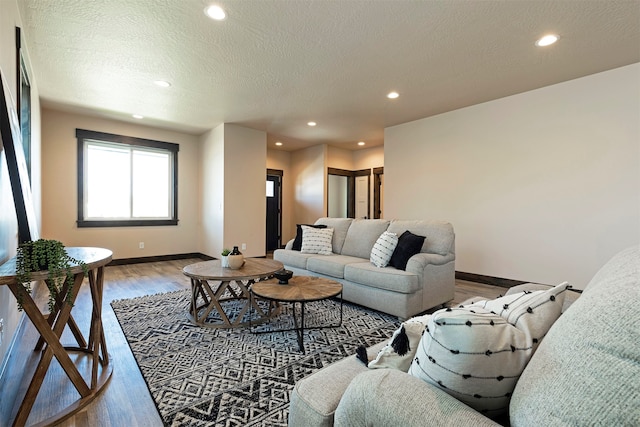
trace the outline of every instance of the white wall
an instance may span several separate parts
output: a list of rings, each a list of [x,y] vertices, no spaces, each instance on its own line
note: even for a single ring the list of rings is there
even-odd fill
[[[200,166],[202,170],[202,220],[203,228],[200,238],[203,253],[219,259],[222,249],[238,246],[246,257],[265,256],[266,216],[265,186],[266,172],[266,133],[230,124],[222,124],[201,136],[202,153]],[[246,243],[246,249],[242,249],[242,243]]]
[[[266,252],[266,195],[265,191],[266,171],[266,132],[255,130],[232,124],[224,124],[224,130],[224,243],[225,247],[238,246],[245,256],[250,257],[264,256]],[[248,244],[244,251],[241,247],[242,243]]]
[[[114,259],[156,256],[198,252],[199,220],[199,190],[200,186],[198,169],[199,147],[197,136],[134,124],[58,111],[44,108],[42,112],[42,154],[44,159],[42,167],[42,237],[59,240],[67,246],[86,246],[103,247],[112,250]],[[113,227],[77,228],[77,217],[77,145],[76,128],[174,143],[179,144],[178,163],[178,214],[179,222],[177,226]],[[139,242],[144,242],[144,249],[139,249]]]
[[[320,217],[324,217],[327,213],[326,194],[326,164],[327,150],[326,145],[318,145],[306,149],[298,150],[292,153],[291,157],[292,173],[294,180],[294,198],[295,202],[293,220],[293,224],[302,223],[312,223]]]
[[[224,157],[224,123],[200,136],[200,142],[201,146],[200,171],[201,190],[200,201],[202,228],[200,235],[200,247],[203,253],[217,258],[224,246],[224,170],[225,166]]]
[[[367,148],[369,149],[356,150],[352,152],[353,162],[353,169],[357,170],[370,168],[383,167],[384,165],[384,146],[376,146],[378,147]]]
[[[327,146],[327,168],[333,168],[347,170],[354,170],[353,151],[339,148],[332,146]]]
[[[385,217],[442,219],[453,223],[456,234],[456,270],[498,277],[554,284],[567,280],[582,289],[598,269],[615,253],[640,241],[640,63],[397,126],[385,129]]]

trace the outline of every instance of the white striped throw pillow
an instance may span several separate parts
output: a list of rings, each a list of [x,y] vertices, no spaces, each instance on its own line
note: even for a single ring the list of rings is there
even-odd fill
[[[379,237],[373,247],[370,256],[370,261],[377,267],[383,268],[387,266],[396,247],[399,239],[396,233],[385,231]]]
[[[317,254],[322,255],[332,255],[332,246],[333,228],[328,228],[320,229],[303,225],[302,226],[303,234],[301,248],[301,253]]]
[[[520,376],[540,342],[560,315],[568,282],[545,291],[524,292],[512,294],[490,301],[483,301],[454,308],[441,309],[433,313],[418,346],[408,373],[441,389],[469,406],[490,417],[498,416],[507,412],[511,395]]]

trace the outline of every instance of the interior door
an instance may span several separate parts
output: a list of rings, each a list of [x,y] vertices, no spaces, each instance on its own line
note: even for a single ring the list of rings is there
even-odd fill
[[[334,218],[348,218],[348,176],[332,175],[328,175],[328,216]]]
[[[373,218],[377,219],[385,217],[383,215],[384,209],[383,205],[384,195],[384,171],[383,167],[373,168],[374,183],[373,188],[374,186],[373,214]]]
[[[356,203],[355,210],[355,218],[369,218],[369,176],[355,176],[355,199]]]
[[[281,206],[282,190],[282,171],[277,171],[267,170],[266,187],[266,251],[269,252],[274,250],[280,248],[281,244],[282,204]]]

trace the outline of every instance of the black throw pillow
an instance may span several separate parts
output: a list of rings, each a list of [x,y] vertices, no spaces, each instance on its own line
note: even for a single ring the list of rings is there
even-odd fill
[[[302,225],[306,225],[310,227],[322,229],[320,228],[327,228],[327,226],[325,225],[300,224],[297,224],[297,229],[296,236],[293,243],[292,250],[300,251],[301,249],[302,240],[303,234]]]
[[[419,236],[414,234],[407,230],[399,238],[398,243],[391,257],[389,265],[405,271],[408,260],[414,255],[420,252],[426,236]]]

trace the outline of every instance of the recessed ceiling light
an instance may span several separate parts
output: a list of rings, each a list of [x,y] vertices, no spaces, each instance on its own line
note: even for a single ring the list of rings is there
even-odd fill
[[[161,80],[157,80],[153,82],[158,86],[165,88],[167,88],[171,86],[171,85],[172,84],[167,81]]]
[[[366,145],[365,144],[365,142],[363,141],[359,141],[357,144],[357,145],[362,146]]]
[[[143,119],[144,117],[144,116],[137,114],[133,114],[132,117],[136,119]]]
[[[387,94],[387,98],[392,99],[398,98],[399,96],[399,94],[398,93],[394,91],[395,92],[389,92],[391,93]]]
[[[316,126],[317,123],[312,121],[311,121],[307,123],[309,127],[310,126]]]
[[[283,145],[282,142],[278,141],[276,142],[275,143],[276,146],[281,146]]]
[[[212,6],[208,6],[205,10],[205,14],[212,19],[220,21],[225,19],[226,18],[226,14],[224,10],[219,6],[215,5],[210,5]]]
[[[544,47],[553,44],[558,41],[559,37],[559,36],[553,34],[549,34],[544,36],[535,42],[535,45],[539,47]]]

